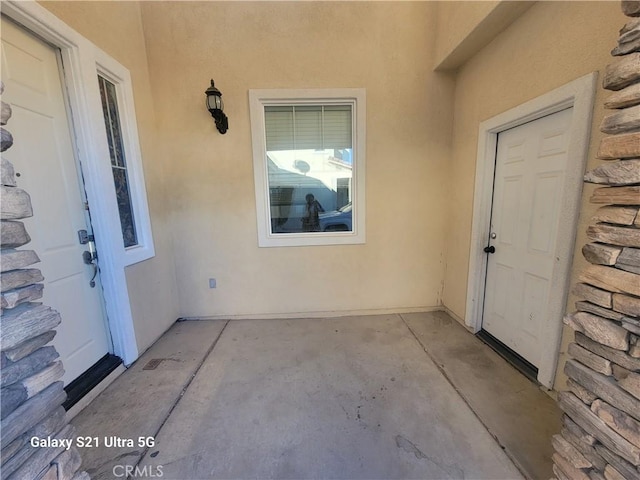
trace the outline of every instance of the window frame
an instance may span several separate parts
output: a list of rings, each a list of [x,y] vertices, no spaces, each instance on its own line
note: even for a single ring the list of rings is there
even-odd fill
[[[253,164],[255,187],[258,239],[258,247],[309,246],[356,244],[366,244],[365,227],[365,169],[366,147],[366,90],[362,88],[347,88],[343,89],[249,89],[249,99],[253,154]],[[352,232],[322,232],[272,233],[267,165],[265,115],[265,106],[316,105],[346,104],[352,105],[352,148],[353,162],[352,185],[353,191]]]
[[[109,177],[117,222],[121,240],[120,244],[123,266],[129,266],[147,260],[155,256],[155,251],[151,226],[138,132],[133,95],[132,82],[129,71],[111,58],[101,52],[97,52],[96,61],[95,83],[99,97],[98,76],[102,77],[115,86],[122,140],[126,165],[126,171],[134,226],[136,234],[137,244],[125,248],[117,202],[117,198],[113,175]],[[102,149],[105,153],[105,161],[111,170],[111,161],[103,117],[102,120]],[[103,107],[100,103],[100,115]]]

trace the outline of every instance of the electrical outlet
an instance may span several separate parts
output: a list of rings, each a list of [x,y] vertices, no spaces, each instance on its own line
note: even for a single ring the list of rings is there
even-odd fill
[[[212,289],[217,287],[216,279],[214,278],[210,278],[209,281],[209,288],[213,288]]]

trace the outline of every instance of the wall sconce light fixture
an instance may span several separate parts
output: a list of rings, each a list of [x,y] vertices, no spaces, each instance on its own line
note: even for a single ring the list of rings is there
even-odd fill
[[[215,121],[216,127],[221,134],[225,134],[228,129],[228,119],[223,110],[223,102],[221,98],[222,95],[220,91],[215,87],[213,79],[211,79],[211,86],[205,91],[206,97],[206,104],[208,109]]]

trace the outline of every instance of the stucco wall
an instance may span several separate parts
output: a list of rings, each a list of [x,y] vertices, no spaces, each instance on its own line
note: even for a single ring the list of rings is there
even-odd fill
[[[459,317],[464,318],[466,305],[466,283],[468,268],[479,123],[483,121],[593,71],[601,72],[611,60],[610,51],[616,43],[618,31],[625,22],[618,2],[540,2],[535,5],[460,69],[456,81],[450,184],[451,219],[447,236],[445,285],[443,303]],[[584,191],[571,279],[572,284],[584,261],[579,249],[586,241],[584,230],[595,209],[587,200],[593,187],[586,186]],[[596,97],[588,168],[592,168],[598,163],[594,158],[601,135],[598,129],[604,113],[602,106],[606,94],[600,88]],[[568,336],[565,331],[559,370],[561,372]],[[564,377],[561,373],[556,380],[556,386],[563,385]],[[574,297],[570,296],[567,310],[573,310]]]
[[[127,268],[126,273],[138,347],[141,352],[150,346],[179,316],[176,282],[171,241],[166,187],[168,178],[165,170],[163,146],[156,129],[154,107],[150,91],[150,81],[139,4],[134,2],[41,2],[40,4],[102,49],[129,69],[131,73],[143,164],[156,253],[154,258]]]
[[[493,0],[491,1],[443,1],[435,2],[436,12],[435,64],[438,70],[454,70],[458,68],[484,47],[509,25],[535,3],[531,0],[525,1]]]
[[[140,348],[144,349],[178,316],[231,316],[417,309],[444,305],[459,317],[464,318],[478,127],[480,122],[592,71],[601,71],[610,60],[609,52],[624,21],[618,2],[538,2],[461,67],[455,77],[431,69],[502,2],[488,2],[465,5],[429,2],[121,2],[42,2],[48,9],[124,64],[132,74],[157,257],[126,269]],[[367,89],[367,241],[366,245],[280,248],[258,248],[248,98],[249,88],[297,88],[363,87]],[[222,137],[204,106],[204,92],[212,77],[223,93],[231,130]],[[598,91],[589,164],[593,167],[604,93]],[[585,243],[584,227],[595,208],[587,203],[590,186],[585,189],[577,245]],[[576,251],[573,272],[583,264],[582,256]],[[210,277],[217,278],[217,289],[207,288]]]
[[[501,2],[500,0],[493,0],[491,1],[462,1],[440,2],[436,2],[436,16],[437,20],[435,26],[436,35],[435,42],[435,64],[439,64],[459,46],[464,40]]]
[[[186,316],[286,314],[333,311],[369,311],[439,306],[443,274],[444,231],[447,213],[445,179],[450,138],[452,79],[432,71],[433,4],[418,2],[147,2],[142,7],[150,74],[161,136],[167,143],[169,158],[166,173],[171,184],[171,208],[181,313]],[[364,87],[367,94],[366,223],[367,241],[366,245],[274,248],[258,248],[248,96],[249,88],[297,88]],[[204,92],[212,77],[222,93],[231,128],[225,136],[220,135],[204,105]],[[208,289],[209,277],[217,278],[217,289]]]

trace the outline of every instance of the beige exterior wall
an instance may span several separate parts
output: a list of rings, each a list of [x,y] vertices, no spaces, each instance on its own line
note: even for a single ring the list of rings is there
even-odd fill
[[[435,53],[435,66],[437,70],[456,70],[483,48],[494,38],[535,3],[533,0],[524,1],[493,0],[491,1],[441,1],[435,3],[436,15],[436,38],[434,43]]]
[[[453,50],[504,1],[464,3],[406,2],[85,2],[43,2],[44,6],[131,69],[157,257],[126,269],[140,349],[144,349],[179,316],[250,316],[323,312],[357,312],[431,308],[444,304],[454,315],[464,318],[479,123],[588,73],[604,70],[624,19],[618,2],[540,2],[533,5],[453,74],[433,72],[432,67]],[[258,248],[248,96],[249,88],[315,88],[361,87],[367,90],[367,241],[366,245],[274,248]],[[223,93],[231,130],[220,136],[204,106],[204,91],[213,77]],[[572,278],[584,262],[578,250],[586,240],[584,230],[594,209],[587,200],[592,187],[585,187]],[[598,91],[588,168],[597,164],[593,157],[601,136],[598,130],[605,93]],[[218,288],[208,289],[210,277],[217,278]]]
[[[165,168],[163,144],[156,131],[154,107],[150,91],[150,81],[139,4],[132,2],[41,2],[40,4],[125,66],[131,73],[142,156],[156,254],[155,258],[126,268],[126,274],[138,347],[141,352],[150,346],[179,316],[176,282],[171,241],[167,192],[168,178]]]
[[[466,305],[466,283],[468,268],[479,123],[593,71],[602,72],[607,64],[611,62],[610,50],[615,46],[619,29],[626,23],[618,2],[540,2],[533,6],[491,43],[465,64],[459,71],[456,84],[450,182],[451,219],[447,236],[447,262],[443,303],[459,317],[464,318]],[[571,283],[575,283],[577,273],[585,263],[580,252],[581,247],[586,242],[585,227],[596,208],[587,202],[593,186],[586,186],[583,192],[582,210],[578,230]],[[604,114],[603,103],[606,93],[599,87],[596,99],[589,157],[587,168],[592,168],[599,163],[594,157],[600,140],[599,124]],[[563,367],[564,354],[570,333],[565,330],[559,372]],[[561,373],[556,380],[556,387],[564,385],[564,377]],[[570,295],[567,310],[572,311],[575,298]]]
[[[451,126],[452,79],[432,71],[433,5],[427,2],[147,2],[142,7],[150,74],[160,133],[169,153],[166,173],[172,185],[171,206],[181,314],[185,316],[289,314],[332,311],[339,312],[436,307],[440,304],[444,262],[444,230],[447,216],[445,179]],[[295,88],[363,87],[367,93],[366,244],[345,246],[258,248],[248,93],[249,88]],[[204,92],[212,77],[223,94],[230,125],[227,135],[219,135],[204,104]],[[209,277],[217,278],[218,289],[208,289]]]
[[[501,0],[493,0],[491,1],[445,1],[436,3],[436,22],[435,27],[436,35],[434,49],[435,47],[435,64],[439,64],[459,46],[501,2]]]

